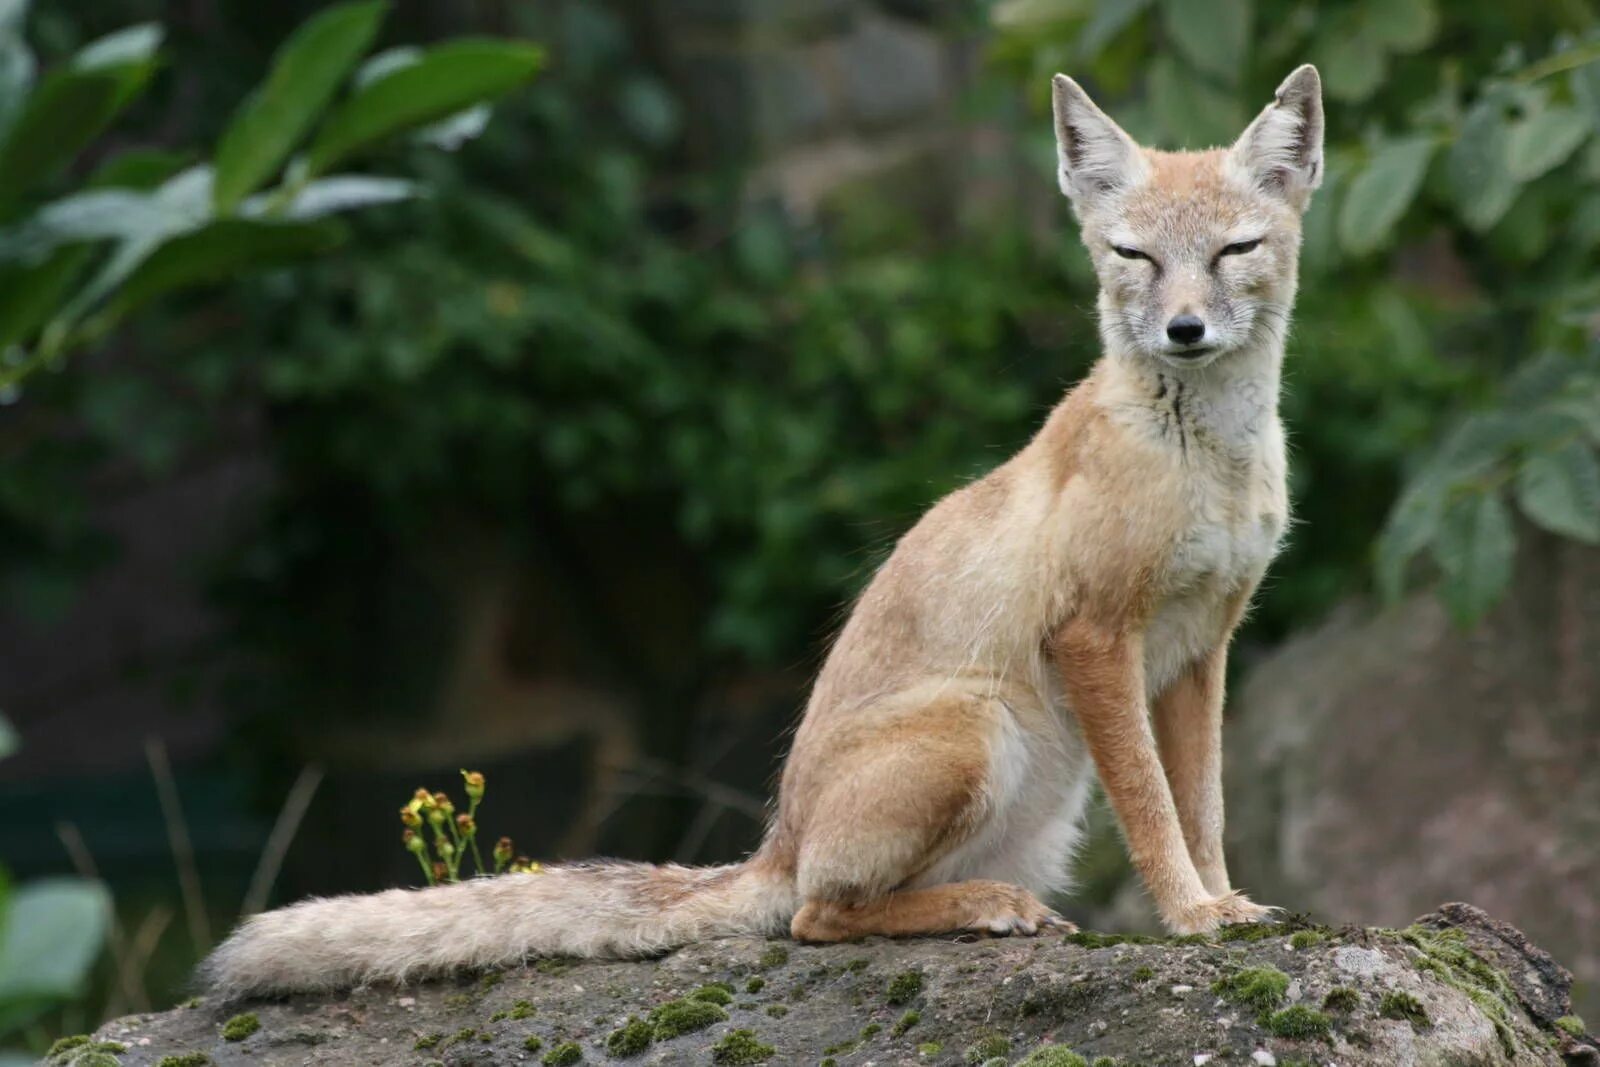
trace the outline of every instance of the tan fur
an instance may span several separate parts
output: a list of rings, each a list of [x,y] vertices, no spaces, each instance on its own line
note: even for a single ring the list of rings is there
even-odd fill
[[[862,594],[818,678],[782,775],[777,810],[762,848],[744,865],[707,871],[627,865],[579,866],[437,889],[308,902],[251,919],[208,962],[210,982],[227,994],[324,987],[513,962],[534,954],[635,955],[738,929],[817,940],[969,930],[1026,933],[1064,924],[1038,898],[1063,888],[1085,801],[1096,771],[1122,824],[1132,857],[1167,927],[1200,933],[1268,912],[1231,889],[1223,856],[1220,729],[1227,644],[1287,525],[1286,465],[1277,401],[1285,329],[1295,293],[1300,214],[1320,178],[1322,117],[1316,71],[1301,67],[1231,150],[1173,154],[1140,149],[1068,78],[1055,81],[1062,177],[1102,284],[1099,307],[1105,355],[1021,452],[988,476],[942,499],[905,537]],[[1205,320],[1200,346],[1173,343],[1166,326],[1178,314]]]

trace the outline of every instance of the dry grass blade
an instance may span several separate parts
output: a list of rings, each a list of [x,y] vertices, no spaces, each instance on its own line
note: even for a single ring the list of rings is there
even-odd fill
[[[146,740],[146,754],[155,783],[178,875],[187,924],[196,953],[202,955],[211,947],[211,937],[201,884],[193,847],[165,746],[159,738],[151,737]]]
[[[323,777],[321,767],[308,766],[300,772],[287,794],[282,808],[265,845],[245,895],[241,909],[241,918],[249,917],[263,910],[282,865],[283,861]]]

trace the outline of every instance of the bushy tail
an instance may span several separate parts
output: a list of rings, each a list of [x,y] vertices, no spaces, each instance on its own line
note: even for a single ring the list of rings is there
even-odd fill
[[[459,970],[513,965],[536,956],[636,958],[705,938],[733,934],[784,933],[797,905],[792,880],[757,863],[705,868],[602,862],[549,867],[537,874],[512,874],[438,887],[310,900],[247,919],[201,966],[201,982],[224,998],[351,987],[375,981],[397,982]]]

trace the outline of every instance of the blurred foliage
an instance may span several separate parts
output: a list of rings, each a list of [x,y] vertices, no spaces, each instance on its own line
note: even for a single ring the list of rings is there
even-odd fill
[[[1508,500],[1539,527],[1593,544],[1600,543],[1600,379],[1596,374],[1600,269],[1600,27],[1588,4],[1506,5],[1403,0],[1330,3],[1156,0],[1007,0],[995,8],[997,63],[1028,85],[1042,110],[1050,72],[1064,69],[1087,77],[1114,115],[1146,142],[1175,148],[1227,143],[1294,64],[1315,61],[1324,77],[1328,117],[1327,177],[1306,219],[1302,299],[1288,369],[1298,511],[1306,523],[1277,572],[1279,582],[1348,582],[1350,550],[1365,550],[1373,505],[1388,507],[1390,491],[1355,499],[1343,491],[1357,472],[1399,465],[1408,481],[1375,546],[1381,590],[1394,598],[1417,572],[1439,574],[1446,603],[1461,622],[1471,622],[1495,603],[1510,578],[1517,535]],[[1459,407],[1478,408],[1446,435],[1440,432]],[[1040,132],[1035,155],[1046,159],[1052,147]],[[1410,566],[1425,551],[1429,566]]]
[[[331,6],[297,29],[277,53],[271,73],[242,103],[219,140],[214,162],[185,165],[185,156],[171,152],[130,152],[115,157],[88,177],[85,188],[30,208],[22,195],[47,185],[143,93],[157,68],[164,31],[155,23],[139,24],[99,37],[38,79],[35,57],[21,36],[27,0],[7,0],[0,12],[0,314],[0,399],[11,400],[25,378],[108,335],[126,314],[157,297],[259,266],[289,261],[329,249],[343,236],[329,215],[416,196],[416,186],[404,180],[328,171],[389,138],[410,132],[430,144],[454,147],[484,127],[487,101],[523,84],[539,68],[542,53],[532,44],[491,40],[451,41],[428,50],[391,49],[355,69],[380,28],[388,4],[375,0]],[[348,97],[334,101],[345,81],[353,82]],[[304,154],[290,155],[309,136]]]
[[[938,495],[1005,458],[1095,355],[1091,277],[1061,203],[1046,234],[1025,202],[977,207],[931,222],[892,187],[837,196],[822,225],[798,223],[717,176],[685,175],[679,150],[686,117],[606,8],[576,3],[517,7],[514,32],[546,41],[557,62],[463,153],[449,157],[391,145],[381,161],[423,179],[431,195],[358,216],[347,253],[215,298],[175,300],[113,337],[95,360],[35,380],[0,441],[0,551],[7,597],[38,615],[57,614],[112,549],[91,521],[91,472],[160,479],[189,457],[248,447],[267,456],[273,488],[263,514],[247,516],[215,586],[257,671],[242,698],[269,714],[346,715],[427,697],[418,672],[439,658],[441,578],[424,567],[463,526],[496,530],[509,545],[581,540],[597,521],[629,528],[667,560],[687,559],[702,622],[691,675],[728,658],[786,664],[814,652],[830,618],[897,535]],[[1052,187],[1047,75],[1059,69],[1081,75],[1104,106],[1149,143],[1190,147],[1231,139],[1296,61],[1319,61],[1329,90],[1329,174],[1307,220],[1302,296],[1286,379],[1298,527],[1250,625],[1272,638],[1370,584],[1375,544],[1386,591],[1430,570],[1447,576],[1450,601],[1465,619],[1489,604],[1506,576],[1515,530],[1505,500],[1548,529],[1594,539],[1593,424],[1577,422],[1594,389],[1579,314],[1599,303],[1600,151],[1595,30],[1586,5],[1345,3],[1017,0],[995,6],[989,60],[964,115],[1013,130],[1041,196]],[[190,74],[220,83],[251,29],[186,53]]]

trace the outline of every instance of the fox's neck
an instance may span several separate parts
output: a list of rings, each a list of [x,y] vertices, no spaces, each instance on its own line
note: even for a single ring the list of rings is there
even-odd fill
[[[1259,345],[1231,352],[1210,365],[1199,368],[1174,367],[1147,357],[1112,350],[1102,359],[1107,398],[1127,418],[1185,450],[1198,442],[1230,452],[1250,450],[1277,422],[1283,351],[1280,341],[1263,341]]]

